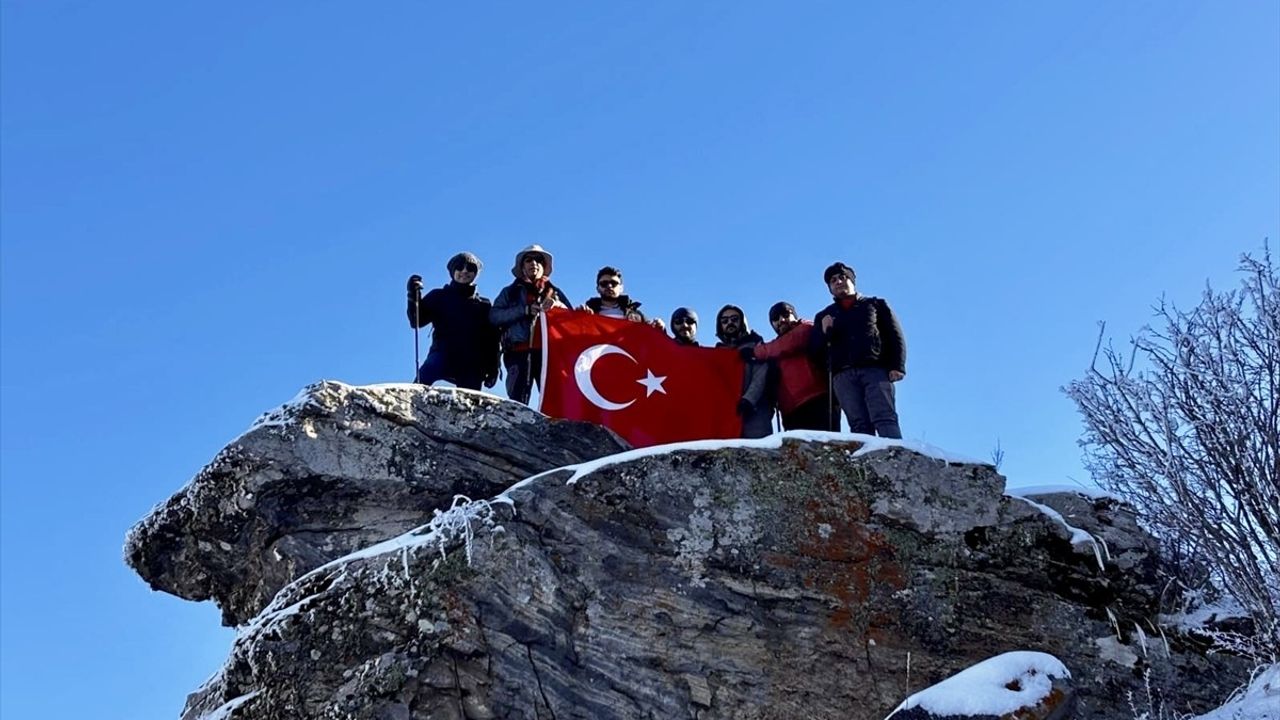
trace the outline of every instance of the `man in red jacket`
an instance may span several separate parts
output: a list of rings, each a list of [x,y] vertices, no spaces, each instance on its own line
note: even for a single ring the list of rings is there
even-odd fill
[[[799,319],[793,306],[786,302],[777,302],[769,311],[770,322],[778,337],[774,340],[741,350],[744,359],[774,361],[779,373],[778,403],[784,429],[839,430],[838,415],[828,394],[829,389],[825,373],[816,366],[809,353],[810,336],[814,327],[811,322]]]

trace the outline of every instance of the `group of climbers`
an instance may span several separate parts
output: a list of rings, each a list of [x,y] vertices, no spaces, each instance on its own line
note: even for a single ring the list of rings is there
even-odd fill
[[[749,328],[743,309],[727,304],[716,314],[716,347],[737,350],[746,364],[737,411],[742,418],[743,438],[769,435],[776,406],[784,429],[835,430],[842,410],[851,432],[901,438],[894,384],[905,377],[905,340],[897,318],[884,299],[857,294],[855,270],[840,261],[827,267],[822,277],[834,301],[810,320],[802,320],[789,302],[776,302],[767,314],[777,337],[769,342]],[[417,381],[428,385],[442,379],[472,390],[495,387],[501,356],[509,398],[528,404],[542,360],[533,329],[540,313],[552,308],[573,308],[566,294],[551,282],[554,256],[536,244],[518,251],[511,271],[514,279],[492,302],[478,294],[475,282],[483,264],[472,252],[457,253],[447,264],[451,282],[422,295],[422,277],[413,274],[408,281],[408,318],[413,329],[431,324],[435,330],[427,357],[418,370]],[[576,310],[648,324],[662,331],[667,327],[660,318],[646,319],[638,302],[625,293],[621,269],[607,265],[596,273],[596,294]],[[680,307],[670,317],[671,338],[680,345],[697,346],[698,315],[692,309]]]

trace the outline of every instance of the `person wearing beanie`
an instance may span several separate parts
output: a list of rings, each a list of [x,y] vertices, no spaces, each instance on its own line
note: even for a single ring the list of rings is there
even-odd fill
[[[810,354],[821,362],[827,363],[834,392],[852,432],[877,435],[888,438],[902,438],[896,404],[895,383],[905,378],[906,346],[900,323],[884,299],[857,294],[853,268],[837,261],[825,269],[823,278],[833,298],[832,303],[814,318],[815,331],[810,334]]]
[[[477,293],[475,281],[482,267],[479,258],[470,252],[462,252],[453,256],[446,265],[451,282],[422,296],[422,276],[412,274],[407,283],[408,298],[407,313],[410,326],[416,329],[431,324],[434,329],[427,358],[418,370],[416,381],[428,385],[443,379],[460,387],[478,391],[482,384],[490,389],[496,384],[498,373],[498,346],[497,333],[489,322],[490,301]]]
[[[641,303],[625,294],[621,270],[611,266],[604,266],[597,273],[596,284],[598,295],[587,300],[578,310],[595,314],[649,324],[660,330],[665,330],[665,325],[660,317],[648,322],[640,309]]]
[[[670,320],[672,337],[677,344],[697,347],[699,344],[696,339],[698,319],[696,312],[689,308],[679,307],[673,313]]]
[[[769,309],[769,320],[777,335],[775,340],[744,347],[739,351],[744,360],[770,361],[776,365],[778,372],[777,399],[784,429],[838,430],[838,415],[834,412],[825,375],[812,359],[808,349],[814,326],[812,322],[799,319],[794,306],[786,302],[777,302]]]
[[[489,321],[500,333],[503,364],[506,369],[506,387],[509,398],[527,404],[532,393],[532,389],[541,372],[541,348],[534,342],[533,328],[539,314],[553,308],[570,308],[571,304],[565,294],[550,282],[554,259],[551,253],[536,244],[525,247],[517,253],[511,272],[515,280],[498,294],[489,313]]]
[[[743,417],[742,438],[760,438],[771,434],[775,400],[770,363],[748,359],[744,368],[743,389],[737,408],[738,414]],[[729,348],[744,352],[746,348],[752,348],[763,341],[762,337],[749,329],[743,310],[735,305],[726,305],[717,313],[716,330],[718,348]]]

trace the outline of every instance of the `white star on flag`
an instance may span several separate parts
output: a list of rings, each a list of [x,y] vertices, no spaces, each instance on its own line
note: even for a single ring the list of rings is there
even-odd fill
[[[661,385],[667,378],[667,376],[655,376],[650,369],[646,369],[646,378],[636,380],[636,382],[646,387],[646,398],[650,396],[655,392],[659,392],[663,394],[667,394],[665,388]]]

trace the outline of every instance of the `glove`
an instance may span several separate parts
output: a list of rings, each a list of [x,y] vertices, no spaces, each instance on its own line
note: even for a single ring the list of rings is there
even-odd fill
[[[413,274],[408,280],[406,286],[407,291],[410,298],[416,298],[420,295],[423,288],[423,281],[421,275]]]
[[[752,413],[755,409],[753,403],[744,398],[737,403],[737,414],[744,417]]]
[[[485,377],[484,382],[484,387],[491,389],[496,385],[498,378],[497,372],[495,372]]]
[[[739,348],[738,353],[743,360],[748,362],[754,360],[754,346],[746,346]]]

